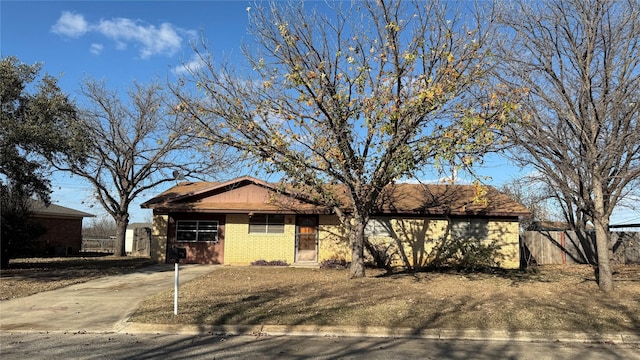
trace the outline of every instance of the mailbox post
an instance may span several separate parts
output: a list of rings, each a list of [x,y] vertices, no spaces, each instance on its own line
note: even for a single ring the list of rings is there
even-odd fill
[[[180,259],[186,259],[186,248],[182,248],[174,246],[169,249],[169,258],[174,260],[175,273],[174,280],[174,315],[178,315],[178,300],[179,278],[179,263]]]

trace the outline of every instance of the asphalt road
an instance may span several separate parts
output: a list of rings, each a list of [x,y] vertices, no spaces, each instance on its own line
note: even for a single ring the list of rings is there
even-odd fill
[[[370,360],[387,359],[564,359],[640,359],[640,344],[606,344],[542,342],[410,339],[390,338],[334,337],[280,336],[236,336],[102,333],[60,333],[2,332],[0,336],[0,355],[3,360],[20,359],[44,360],[59,359],[254,359],[362,359]]]

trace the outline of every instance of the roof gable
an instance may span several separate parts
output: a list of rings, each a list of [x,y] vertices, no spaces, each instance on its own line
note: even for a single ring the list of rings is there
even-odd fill
[[[141,204],[141,208],[150,208],[159,211],[194,211],[217,212],[285,212],[312,211],[315,206],[298,201],[292,194],[284,193],[277,184],[269,183],[250,177],[246,176],[225,182],[212,182],[182,183]]]

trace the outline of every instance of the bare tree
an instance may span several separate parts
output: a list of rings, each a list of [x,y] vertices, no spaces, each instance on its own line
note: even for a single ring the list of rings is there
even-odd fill
[[[611,255],[608,227],[612,211],[632,190],[640,188],[640,9],[636,0],[611,1],[607,0],[550,0],[542,2],[517,2],[503,13],[502,21],[507,27],[513,48],[504,50],[500,77],[516,88],[529,88],[529,95],[522,105],[524,126],[509,128],[511,140],[518,146],[514,154],[521,164],[534,166],[555,190],[568,220],[580,230],[589,222],[593,224],[596,234],[595,246],[597,250],[597,276],[601,290],[610,291],[613,287],[610,259]]]
[[[117,229],[115,223],[112,218],[106,217],[99,217],[91,220],[91,222],[87,225],[83,226],[82,233],[83,237],[96,238],[108,238],[115,235]]]
[[[184,176],[206,176],[209,169],[218,164],[209,156],[201,157],[198,150],[199,140],[182,114],[174,111],[175,106],[169,101],[173,99],[159,84],[144,85],[136,84],[128,91],[129,102],[122,101],[116,92],[108,89],[104,82],[88,80],[82,84],[81,93],[89,105],[81,110],[82,126],[79,128],[92,143],[83,165],[64,157],[56,159],[54,164],[57,169],[69,172],[90,182],[94,189],[95,198],[113,218],[116,224],[116,241],[115,256],[125,256],[125,234],[129,219],[129,208],[133,200],[145,191],[175,179],[177,174]]]
[[[249,30],[256,41],[243,49],[250,68],[238,73],[229,65],[216,63],[206,47],[197,51],[202,67],[191,67],[190,77],[173,90],[182,100],[182,110],[191,115],[202,130],[215,141],[224,143],[255,156],[272,171],[282,174],[288,183],[296,185],[304,194],[318,194],[312,200],[331,208],[348,231],[352,257],[350,277],[364,277],[364,229],[371,213],[378,204],[383,187],[426,167],[450,164],[469,166],[494,144],[494,131],[509,120],[508,114],[512,105],[501,101],[504,97],[490,90],[483,79],[490,65],[491,35],[491,12],[481,13],[472,9],[463,13],[476,15],[464,19],[459,8],[449,8],[450,2],[365,1],[352,3],[350,8],[343,2],[323,4],[330,8],[307,10],[302,3],[274,3],[265,8],[251,8]],[[327,184],[342,184],[348,200],[343,203]],[[204,91],[205,97],[188,93],[192,83]]]
[[[555,221],[562,218],[555,208],[558,206],[555,192],[547,184],[534,174],[520,178],[516,178],[502,184],[500,191],[508,195],[513,199],[522,204],[531,212],[531,216],[525,219],[521,219],[520,223],[522,229],[526,229],[532,222],[541,221]]]

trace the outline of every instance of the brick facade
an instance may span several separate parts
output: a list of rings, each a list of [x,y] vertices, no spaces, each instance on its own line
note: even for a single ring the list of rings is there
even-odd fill
[[[417,218],[397,218],[390,219],[393,236],[383,236],[369,237],[369,241],[373,244],[388,248],[388,252],[392,257],[392,265],[399,265],[410,264],[415,267],[425,266],[433,258],[434,248],[446,240],[450,240],[449,227],[449,220],[442,219]],[[470,219],[471,222],[482,222],[482,226],[486,228],[486,235],[481,240],[481,244],[486,245],[495,243],[499,248],[496,260],[502,268],[518,268],[520,263],[519,254],[519,224],[517,219],[499,219],[484,221],[480,219]],[[350,261],[351,257],[348,236],[341,227],[336,216],[326,215],[320,217],[319,252],[319,261],[328,260],[341,260]]]
[[[201,214],[156,216],[152,246],[152,259],[161,262],[167,261],[165,244],[174,245],[175,227],[171,225],[173,218],[204,219],[221,219],[221,242],[215,245],[203,246],[205,244],[177,243],[178,246],[187,248],[187,258],[185,263],[212,263],[232,265],[247,265],[257,260],[281,260],[291,264],[295,263],[295,251],[296,215],[285,215],[285,230],[283,234],[249,234],[249,216],[244,214],[212,215]],[[451,237],[449,233],[449,219],[411,218],[391,218],[390,223],[394,233],[392,237],[385,236],[369,237],[372,243],[389,248],[393,265],[403,265],[407,263],[415,267],[425,266],[433,257],[435,247]],[[499,248],[497,262],[504,268],[517,268],[519,264],[519,228],[517,219],[469,219],[469,221],[481,223],[485,234],[481,240],[482,245],[496,244]],[[350,261],[351,257],[348,235],[341,226],[337,216],[333,215],[320,215],[319,219],[318,232],[318,263],[327,260],[341,260]],[[169,218],[169,225],[161,226],[166,223]]]
[[[35,247],[33,255],[51,255],[58,256],[78,254],[81,249],[82,243],[82,218],[76,218],[68,219],[62,218],[34,217],[47,231],[35,241]]]

